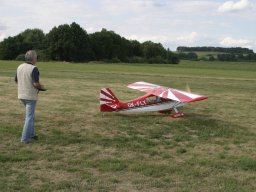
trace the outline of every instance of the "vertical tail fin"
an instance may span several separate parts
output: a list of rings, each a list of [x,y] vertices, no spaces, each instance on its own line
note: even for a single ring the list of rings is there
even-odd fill
[[[119,103],[119,100],[118,99],[114,94],[109,88],[103,88],[102,90],[101,88],[100,95],[100,111],[104,112],[108,112],[115,111],[118,103]]]

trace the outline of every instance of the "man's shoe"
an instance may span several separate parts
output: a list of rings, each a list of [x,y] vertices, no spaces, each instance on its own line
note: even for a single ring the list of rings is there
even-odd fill
[[[38,140],[38,136],[36,135],[32,137],[32,139],[37,140]]]
[[[26,144],[30,143],[29,142],[28,140],[26,141],[21,141],[21,143]]]

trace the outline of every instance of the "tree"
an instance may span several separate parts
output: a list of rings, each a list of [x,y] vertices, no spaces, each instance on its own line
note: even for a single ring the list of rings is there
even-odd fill
[[[184,53],[186,52],[180,52],[182,53],[178,53],[178,57],[181,59],[188,60],[198,60],[198,57],[196,53],[192,52]]]
[[[88,54],[89,50],[89,42],[87,32],[83,29],[77,24],[73,22],[70,26],[66,24],[55,27],[47,34],[47,40],[48,50],[50,54],[51,59],[55,60],[70,61],[83,61],[88,60],[89,56]]]
[[[97,60],[111,60],[115,58],[115,59],[124,60],[127,56],[129,53],[128,49],[129,51],[130,42],[124,38],[112,31],[107,31],[106,29],[102,29],[100,32],[96,32],[90,35],[90,40],[93,52],[94,52],[95,58]]]
[[[208,58],[209,61],[214,61],[215,59],[213,55],[209,55]]]
[[[159,43],[154,43],[151,41],[147,41],[143,43],[142,46],[143,53],[145,58],[149,59],[157,56],[164,56],[166,52],[162,45]]]
[[[193,52],[189,52],[188,54],[187,52],[187,59],[190,60],[198,60],[198,58],[197,54]]]
[[[142,57],[143,55],[142,47],[140,43],[136,40],[131,40],[130,43],[130,49],[129,49],[130,51],[128,55],[129,56],[133,56]]]
[[[171,64],[178,64],[180,61],[178,55],[177,55],[170,51],[170,50],[168,47],[166,54],[166,63]]]
[[[95,59],[98,60],[111,59],[111,53],[110,53],[112,49],[113,44],[112,39],[110,35],[107,31],[106,29],[102,29],[101,32],[96,32],[90,35],[90,42],[92,47],[93,53],[94,51]]]
[[[22,43],[22,39],[21,35],[18,35],[14,37],[9,37],[0,43],[0,59],[6,60],[10,60],[14,59],[19,55]]]
[[[23,32],[13,37],[9,37],[2,42],[0,44],[0,59],[16,59],[17,55],[23,54],[27,51],[31,49],[39,50],[44,48],[45,46],[45,36],[42,30],[38,29],[28,29]]]
[[[144,58],[150,63],[165,63],[166,61],[166,51],[163,46],[159,43],[154,43],[151,41],[147,41],[143,43],[142,44],[142,49]]]
[[[22,59],[26,51],[30,49],[35,49],[39,55],[39,59],[43,60],[72,61],[77,62],[99,60],[111,62],[131,62],[164,63],[179,63],[179,58],[169,50],[167,50],[159,43],[155,43],[151,41],[147,41],[143,43],[133,40],[128,40],[112,31],[110,31],[103,29],[99,32],[88,35],[86,31],[80,27],[77,23],[73,22],[71,25],[65,24],[53,27],[49,33],[45,35],[41,29],[28,29],[14,37],[10,37],[1,42],[0,43],[0,59]]]
[[[228,48],[222,47],[209,47],[205,46],[201,47],[191,47],[179,46],[178,48],[177,46],[177,51],[180,52],[193,52],[202,51],[213,52],[217,52],[230,53],[237,54],[241,53],[248,54],[253,53],[253,50],[247,49],[249,48],[235,47]]]
[[[45,48],[45,35],[42,30],[38,29],[28,29],[26,30],[20,34],[22,38],[22,44],[21,51],[25,53],[28,50],[34,49],[35,50],[40,50]]]

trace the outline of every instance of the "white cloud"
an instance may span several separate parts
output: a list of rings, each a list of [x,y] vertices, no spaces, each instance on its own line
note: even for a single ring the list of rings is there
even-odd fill
[[[241,47],[252,48],[253,42],[247,39],[234,39],[231,37],[226,37],[219,43],[223,46],[230,47]]]
[[[183,35],[176,38],[177,41],[183,44],[185,43],[186,44],[190,44],[195,42],[198,37],[198,33],[196,32],[191,32],[191,33],[187,35]]]
[[[97,31],[94,27],[86,27],[85,25],[84,29],[85,29],[87,33],[93,33]]]
[[[5,37],[4,33],[1,33],[0,31],[0,43]]]
[[[223,12],[228,12],[241,11],[249,8],[253,5],[248,1],[250,0],[241,0],[237,2],[232,1],[228,1],[221,5],[218,9],[218,11]]]
[[[186,13],[191,14],[199,14],[205,13],[209,14],[213,13],[216,8],[218,7],[218,3],[214,1],[204,0],[187,0],[183,1],[176,1],[171,3],[172,8],[173,6],[173,11],[176,12]]]
[[[154,35],[156,36],[145,35],[147,36],[143,35],[144,36],[138,35],[132,35],[125,37],[132,40],[138,40],[139,42],[152,41],[157,43],[159,42],[163,43],[167,41],[168,39],[168,37],[163,35]]]

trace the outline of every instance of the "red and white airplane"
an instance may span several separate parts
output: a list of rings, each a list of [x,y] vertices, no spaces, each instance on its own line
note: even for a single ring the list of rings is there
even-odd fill
[[[131,84],[126,87],[139,90],[146,93],[145,95],[140,97],[136,99],[125,102],[120,102],[118,98],[115,95],[109,88],[105,88],[101,89],[100,94],[100,111],[103,112],[144,112],[157,111],[163,113],[171,113],[173,109],[175,113],[170,116],[175,118],[184,116],[184,113],[177,110],[177,108],[184,106],[188,103],[203,100],[208,98],[207,96],[203,96],[179,90],[158,85],[145,82],[136,82]]]

